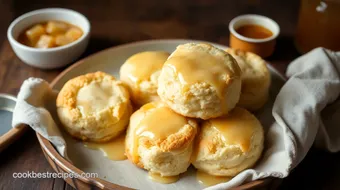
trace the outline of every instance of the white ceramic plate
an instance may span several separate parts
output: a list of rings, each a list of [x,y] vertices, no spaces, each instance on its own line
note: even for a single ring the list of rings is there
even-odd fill
[[[200,189],[204,187],[196,181],[193,167],[189,168],[189,171],[182,175],[181,176],[180,180],[172,184],[161,184],[151,181],[148,177],[147,172],[135,166],[127,160],[123,161],[112,161],[103,156],[100,151],[87,149],[83,146],[82,142],[70,138],[70,136],[65,134],[64,136],[66,140],[68,148],[68,155],[75,166],[80,169],[86,172],[94,172],[99,174],[99,178],[103,179],[112,183],[132,188],[141,189],[157,190],[162,189],[175,189],[179,190]],[[128,57],[136,53],[144,51],[161,50],[171,52],[180,44],[191,42],[197,42],[199,41],[187,40],[153,40],[151,41],[147,41],[128,44],[115,47],[98,53],[83,60],[81,64],[77,64],[72,66],[66,70],[54,81],[53,86],[54,89],[60,90],[67,81],[77,76],[91,72],[102,71],[113,75],[119,79],[119,71],[120,67]],[[272,105],[277,94],[285,81],[284,77],[277,72],[272,66],[268,65],[272,78],[272,84],[270,90],[270,95],[269,100],[263,109],[257,112],[256,115],[263,125],[265,130],[269,127],[273,120],[271,113]],[[222,49],[228,48],[225,46],[210,43]]]

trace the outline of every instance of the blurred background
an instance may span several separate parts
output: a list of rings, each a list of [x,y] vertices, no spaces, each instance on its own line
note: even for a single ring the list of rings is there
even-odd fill
[[[282,1],[278,0],[205,0],[173,0],[169,1],[151,0],[100,0],[96,1],[90,0],[62,0],[58,1],[46,0],[34,0],[28,1],[12,0],[2,0],[0,6],[0,11],[2,15],[0,29],[1,41],[6,38],[5,34],[8,26],[13,19],[27,12],[37,9],[49,7],[61,7],[73,9],[82,13],[90,20],[92,26],[91,31],[91,42],[89,51],[92,52],[118,44],[142,40],[168,38],[186,38],[204,40],[221,43],[227,45],[229,36],[228,24],[231,19],[239,15],[251,13],[265,15],[275,20],[281,26],[281,32],[278,51],[280,51],[281,47],[294,48],[290,39],[295,32],[299,7],[299,0],[293,0]],[[288,55],[291,57],[296,55]]]
[[[299,0],[293,0],[282,1],[278,0],[216,0],[174,0],[170,1],[150,0],[100,0],[96,1],[90,0],[61,0],[57,1],[47,0],[32,0],[28,1],[12,0],[2,0],[0,6],[1,16],[1,35],[5,32],[8,26],[13,19],[24,13],[37,9],[49,7],[61,7],[73,9],[82,13],[92,22],[92,34],[94,38],[106,36],[105,41],[110,41],[114,43],[118,43],[158,38],[188,38],[201,39],[224,43],[227,43],[228,31],[228,24],[232,18],[238,15],[248,13],[261,14],[270,17],[280,24],[283,36],[294,34],[299,5]]]

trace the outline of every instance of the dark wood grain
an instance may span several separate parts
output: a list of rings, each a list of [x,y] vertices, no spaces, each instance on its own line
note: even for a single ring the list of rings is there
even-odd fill
[[[172,38],[184,38],[205,40],[228,45],[229,39],[228,23],[234,17],[241,14],[254,13],[268,16],[277,21],[281,28],[281,32],[274,54],[267,59],[279,70],[284,72],[289,62],[299,55],[293,46],[293,39],[297,17],[299,1],[295,0],[284,1],[274,0],[240,0],[236,1],[222,0],[174,0],[170,1],[152,0],[117,0],[113,1],[105,0],[94,1],[90,0],[61,0],[57,1],[47,0],[31,0],[27,1],[11,0],[1,0],[0,6],[0,93],[17,94],[22,82],[29,77],[39,77],[49,81],[56,77],[62,70],[41,70],[25,65],[15,55],[6,39],[7,28],[12,20],[24,13],[36,9],[50,7],[63,7],[73,9],[82,13],[87,16],[92,25],[91,37],[89,46],[82,57],[103,49],[120,44],[142,40]],[[0,154],[0,189],[73,189],[61,179],[16,179],[12,177],[13,172],[33,171],[38,172],[53,172],[45,159],[33,131],[29,131],[7,149]],[[340,153],[332,154],[312,149],[301,164],[291,174],[288,178],[284,179],[278,189],[339,189],[340,185]],[[279,184],[271,184],[273,189]]]
[[[21,138],[21,139],[11,145],[5,151],[1,152],[0,161],[0,189],[8,190],[11,189],[52,189],[56,180],[57,179],[35,179],[29,178],[25,179],[13,178],[13,172],[25,172],[29,171],[40,172],[53,172],[52,168],[50,167],[41,151],[38,141],[37,142],[35,134],[32,130],[28,130]]]

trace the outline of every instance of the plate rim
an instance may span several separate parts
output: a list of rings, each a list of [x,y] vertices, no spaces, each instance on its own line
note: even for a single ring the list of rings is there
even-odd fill
[[[187,42],[199,42],[208,43],[222,47],[228,48],[225,45],[207,41],[190,39],[154,39],[150,40],[146,40],[127,43],[123,44],[104,49],[89,55],[82,59],[77,61],[73,64],[68,67],[64,70],[49,84],[52,89],[56,84],[63,76],[69,72],[82,64],[87,60],[97,55],[113,49],[122,48],[127,48],[131,46],[152,44],[157,43],[164,43]],[[64,170],[70,173],[74,173],[81,174],[85,172],[75,166],[59,154],[50,141],[49,141],[38,133],[36,133],[39,143],[44,152],[53,160],[55,164],[56,164]],[[128,187],[123,186],[98,178],[86,178],[79,175],[77,179],[83,182],[91,184],[96,186],[102,189],[133,189]],[[277,179],[270,177],[265,178],[245,183],[237,187],[233,188],[234,189],[244,190],[253,188],[263,186]],[[285,81],[288,81],[284,74],[279,71],[268,62],[267,63],[268,67]]]

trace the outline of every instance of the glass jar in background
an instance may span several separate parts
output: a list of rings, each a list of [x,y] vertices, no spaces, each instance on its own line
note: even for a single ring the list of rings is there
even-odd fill
[[[299,16],[296,37],[295,41],[296,47],[300,53],[306,53],[312,49],[320,46],[336,51],[340,51],[340,0],[301,0]]]

